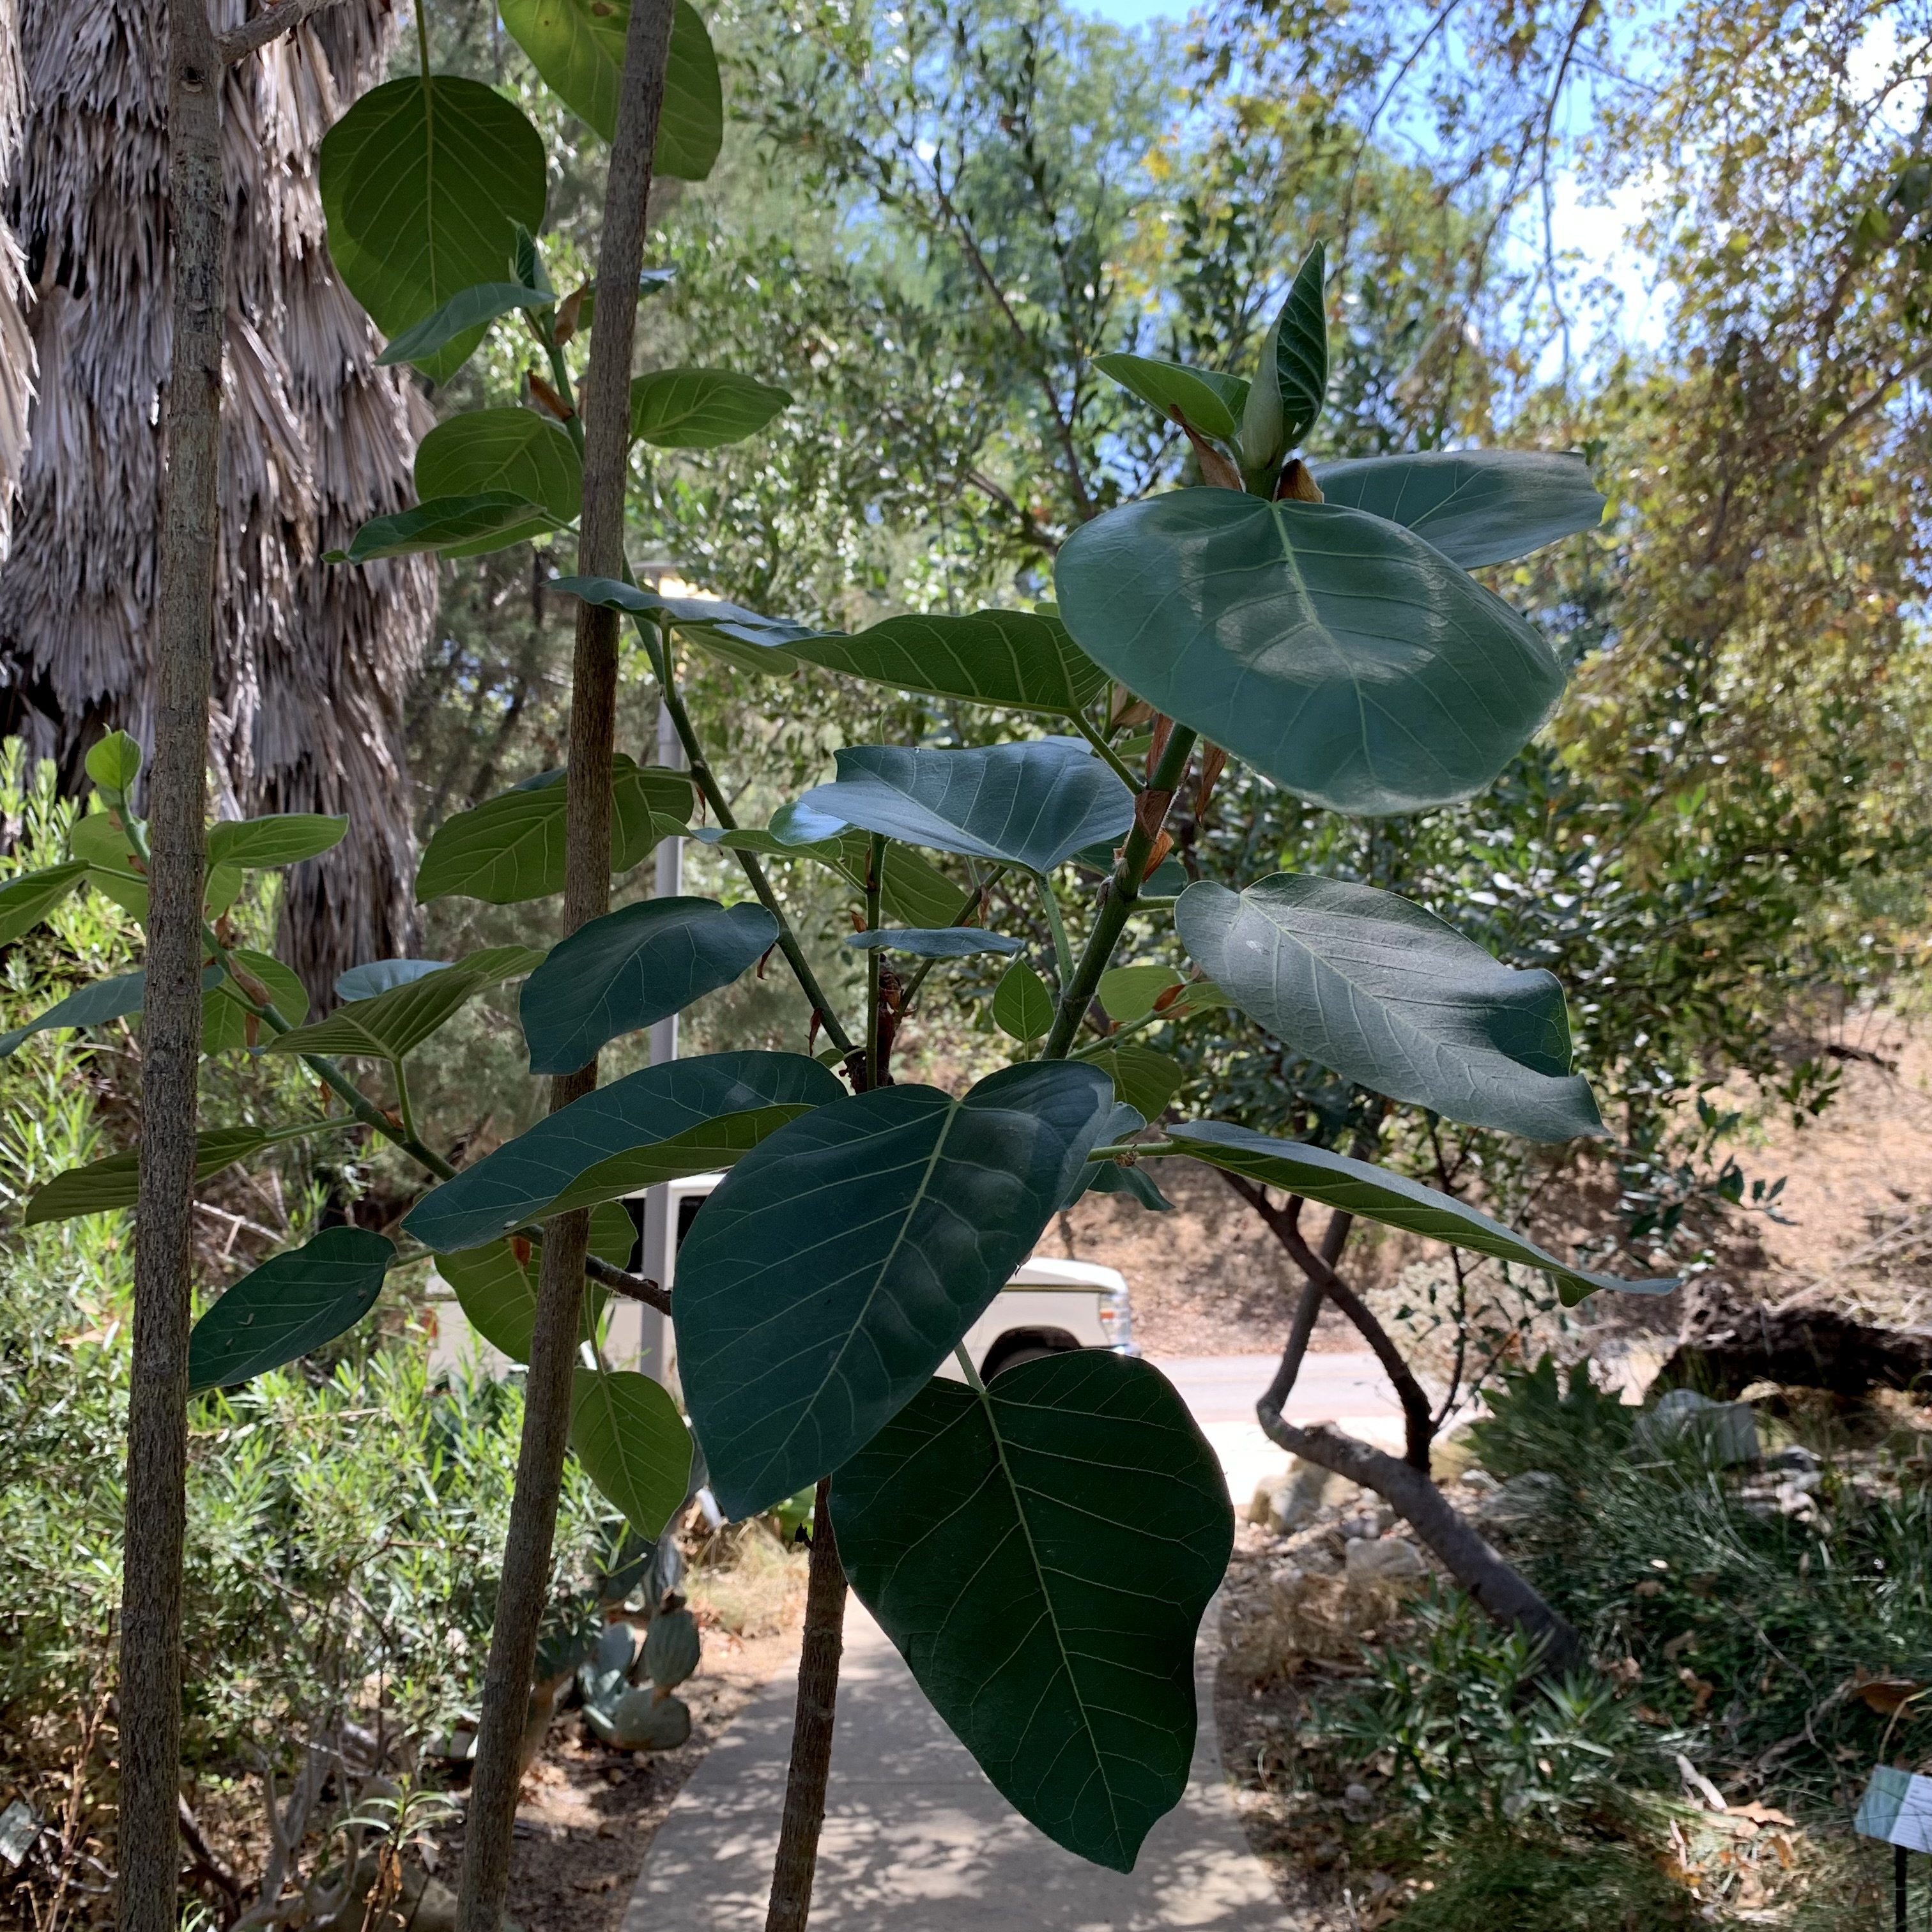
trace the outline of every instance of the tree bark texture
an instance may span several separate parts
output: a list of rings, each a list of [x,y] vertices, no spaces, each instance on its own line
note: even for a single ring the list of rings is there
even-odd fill
[[[203,0],[172,0],[168,13],[170,216],[174,266],[172,355],[167,396],[168,449],[159,612],[153,634],[156,710],[148,793],[150,866],[142,1038],[142,1111],[118,1685],[120,1739],[118,1924],[124,1932],[176,1932],[188,1369],[201,988],[205,794],[218,524],[217,481],[224,310],[220,58]]]
[[[821,1478],[817,1486],[807,1602],[785,1802],[765,1932],[805,1932],[811,1907],[818,1844],[824,1820],[848,1587],[829,1508],[830,1478]]]
[[[544,1241],[516,1485],[493,1631],[465,1838],[458,1932],[496,1932],[508,1896],[514,1820],[539,1628],[548,1597],[555,1524],[569,1423],[590,1216],[577,1212],[550,1222]],[[580,404],[585,439],[579,573],[620,578],[624,574],[624,496],[628,464],[629,390],[652,153],[662,106],[673,0],[638,0],[631,10],[598,262],[598,300]],[[618,656],[618,614],[580,603],[575,641],[568,784],[565,928],[571,932],[609,910],[610,808]],[[594,1089],[598,1076],[595,1064],[551,1082],[552,1112]]]

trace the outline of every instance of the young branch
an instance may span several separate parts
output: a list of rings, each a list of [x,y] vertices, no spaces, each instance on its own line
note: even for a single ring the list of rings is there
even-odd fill
[[[168,11],[168,132],[173,308],[160,603],[154,634],[154,734],[148,808],[155,836],[149,869],[133,1349],[128,1423],[118,1691],[120,1740],[118,1924],[126,1932],[176,1932],[188,1366],[200,1048],[207,734],[214,622],[226,236],[222,175],[220,58],[203,0],[172,0]]]
[[[237,62],[296,28],[312,15],[337,0],[280,0],[280,3],[220,37],[215,44],[224,64]]]
[[[458,1932],[498,1932],[508,1892],[514,1822],[539,1628],[548,1595],[555,1523],[571,1412],[590,1215],[581,1210],[553,1221],[543,1246],[517,1476],[482,1703],[458,1903]],[[599,304],[583,394],[586,453],[578,568],[585,574],[617,576],[624,572],[624,496],[628,467],[628,397],[652,160],[663,103],[673,10],[670,0],[635,0],[631,10],[609,169],[596,279],[609,299]],[[610,796],[619,650],[617,614],[590,603],[579,604],[574,656],[566,824],[566,930],[574,931],[608,910],[610,891]],[[595,1057],[586,1067],[552,1081],[553,1112],[590,1091],[597,1083]]]

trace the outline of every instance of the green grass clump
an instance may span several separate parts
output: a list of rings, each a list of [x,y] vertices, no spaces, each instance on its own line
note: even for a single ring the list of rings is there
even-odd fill
[[[1392,1923],[1401,1932],[1641,1932],[1690,1924],[1696,1909],[1694,1901],[1638,1847],[1621,1841],[1578,1842],[1538,1833],[1495,1834],[1463,1839],[1426,1882],[1428,1885]]]

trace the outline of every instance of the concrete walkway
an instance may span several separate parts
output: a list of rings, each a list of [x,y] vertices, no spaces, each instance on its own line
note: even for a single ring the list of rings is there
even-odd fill
[[[1264,1869],[1248,1849],[1222,1778],[1212,1714],[1211,1648],[1206,1640],[1197,1652],[1197,1686],[1202,1716],[1190,1784],[1180,1805],[1154,1828],[1131,1875],[1102,1870],[1063,1850],[1014,1813],[931,1708],[896,1652],[856,1598],[849,1600],[830,1798],[815,1886],[812,1932],[1287,1932],[1288,1924]],[[782,1807],[796,1685],[789,1672],[776,1677],[710,1750],[657,1834],[623,1922],[622,1932],[762,1932]]]

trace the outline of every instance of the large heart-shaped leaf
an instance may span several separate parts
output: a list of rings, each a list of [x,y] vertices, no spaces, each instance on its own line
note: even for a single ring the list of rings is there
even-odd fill
[[[536,775],[507,792],[444,820],[432,836],[418,871],[416,895],[422,904],[454,894],[499,904],[520,903],[561,891],[565,882],[567,800],[566,772],[560,768]],[[686,775],[664,768],[640,766],[620,753],[614,760],[612,805],[613,874],[624,872],[642,861],[670,826],[687,821],[692,808],[692,783]]]
[[[446,968],[454,962],[440,960],[393,958],[364,963],[347,970],[338,976],[333,988],[339,1000],[347,1003],[367,999]]]
[[[1545,720],[1561,694],[1564,677],[1550,647],[1522,617],[1420,538],[1381,518],[1329,503],[1274,502],[1226,489],[1183,489],[1112,511],[1074,532],[1055,562],[1061,610],[1078,641],[1124,685],[1295,793],[1338,811],[1370,815],[1408,811],[1462,799],[1490,782]]]
[[[582,469],[577,449],[563,430],[530,408],[501,406],[470,411],[448,418],[430,430],[418,448],[414,471],[417,494],[425,501],[504,492],[542,507],[528,529],[480,536],[470,542],[440,545],[443,554],[455,558],[502,548],[512,542],[575,521],[581,507]]]
[[[1124,836],[1132,822],[1133,794],[1079,740],[1050,739],[958,750],[880,746],[848,747],[836,752],[837,779],[808,790],[795,805],[818,822],[838,820],[914,844],[1047,872],[1084,845]],[[787,834],[775,818],[772,828],[782,839]]]
[[[976,928],[955,926],[938,928],[881,928],[848,936],[843,943],[849,947],[860,950],[884,950],[931,960],[958,958],[986,952],[1010,957],[1021,952],[1023,943],[1018,939]]]
[[[1555,541],[1600,526],[1606,502],[1591,482],[1586,463],[1580,455],[1514,450],[1488,450],[1354,459],[1313,465],[1312,472],[1328,502],[1363,511],[1412,530],[1456,563],[1470,569],[1514,560]]]
[[[482,283],[459,292],[433,314],[391,341],[376,358],[378,367],[426,359],[454,340],[508,314],[555,307],[556,298],[553,290],[531,288],[518,281]]]
[[[1132,1040],[1082,1050],[1079,1057],[1083,1063],[1096,1066],[1108,1076],[1119,1100],[1136,1109],[1148,1119],[1158,1119],[1187,1079],[1185,1070],[1176,1060]]]
[[[590,922],[561,942],[525,984],[519,1010],[534,1074],[562,1074],[587,1064],[608,1041],[680,1011],[698,998],[732,982],[777,941],[780,927],[764,907],[749,902],[728,908],[708,898],[675,896],[638,902]]]
[[[130,1152],[109,1156],[56,1175],[29,1197],[24,1220],[30,1226],[134,1206],[138,1196],[138,1155]],[[244,1126],[211,1130],[196,1135],[195,1178],[199,1183],[269,1147],[334,1128],[353,1125],[353,1120],[345,1116],[279,1128]]]
[[[1318,242],[1308,250],[1262,349],[1259,365],[1245,398],[1238,443],[1244,465],[1252,472],[1265,472],[1304,440],[1318,415],[1325,396],[1329,370],[1324,293],[1326,256]]]
[[[297,1359],[355,1326],[374,1304],[397,1251],[392,1241],[373,1232],[350,1226],[326,1228],[300,1248],[274,1256],[230,1287],[194,1326],[190,1340],[189,1367],[191,1391],[237,1383]]]
[[[579,1369],[574,1370],[569,1438],[572,1448],[602,1494],[622,1513],[638,1536],[655,1542],[687,1498],[692,1459],[691,1436],[669,1392],[659,1382],[637,1371]]]
[[[530,1129],[430,1192],[410,1211],[404,1224],[407,1233],[439,1252],[473,1248],[518,1226],[632,1192],[659,1181],[724,1166],[800,1113],[840,1099],[845,1090],[826,1068],[802,1054],[749,1051],[686,1058],[639,1070],[539,1120]]]
[[[654,370],[633,379],[630,394],[631,433],[634,438],[653,446],[674,448],[708,449],[740,442],[758,433],[794,400],[788,392],[733,372],[692,368],[674,368]]]
[[[1028,1362],[1002,1374],[982,1392],[934,1379],[833,1475],[830,1510],[847,1574],[936,1708],[1009,1802],[1060,1845],[1100,1865],[1130,1870],[1148,1830],[1178,1802],[1186,1784],[1195,1740],[1194,1642],[1201,1616],[1224,1574],[1233,1543],[1233,1514],[1216,1456],[1174,1388],[1151,1364],[1097,1350]]]
[[[1322,1066],[1388,1098],[1426,1107],[1452,1120],[1548,1142],[1604,1132],[1588,1083],[1571,1071],[1572,1050],[1562,987],[1550,972],[1511,969],[1423,908],[1399,896],[1348,882],[1284,873],[1258,881],[1238,895],[1208,880],[1191,884],[1176,907],[1176,924],[1184,944],[1232,1000],[1270,1033]]]
[[[84,860],[76,860],[11,880],[0,887],[0,946],[11,944],[53,912],[80,884],[89,868]]]
[[[790,646],[793,656],[806,662],[899,688],[1018,710],[1070,716],[1085,709],[1106,683],[1106,674],[1075,644],[1058,615],[990,610],[959,616],[938,614],[892,617],[854,634],[820,634]]]
[[[482,83],[446,75],[393,80],[362,95],[329,130],[320,147],[319,178],[332,256],[344,280],[386,336],[398,336],[476,284],[500,280],[510,260],[518,224],[532,234],[542,228],[547,197],[546,160],[541,136],[516,105]],[[478,323],[418,364],[431,380],[446,381],[475,349],[486,324]]]
[[[535,949],[511,946],[482,950],[448,967],[399,983],[370,997],[346,1004],[321,1020],[276,1037],[268,1050],[276,1053],[337,1054],[400,1061],[444,1024],[478,992],[533,971],[546,956]]]
[[[1177,408],[1190,426],[1204,434],[1231,443],[1237,435],[1250,386],[1247,380],[1128,353],[1108,353],[1094,358],[1094,366],[1169,419]]]
[[[371,519],[358,527],[347,549],[325,552],[325,561],[334,563],[360,563],[427,551],[468,555],[499,549],[559,526],[542,506],[513,491],[494,490],[431,499],[401,512]]]
[[[842,820],[827,820],[830,834],[823,839],[782,838],[769,829],[698,827],[690,835],[702,843],[775,859],[811,858],[836,874],[860,898],[864,897],[864,874],[868,862],[870,842],[867,834],[847,828]],[[916,929],[936,929],[952,924],[962,911],[964,896],[960,886],[918,853],[904,845],[888,847],[881,883],[882,904],[888,915]]]
[[[100,811],[85,814],[74,820],[68,838],[71,858],[87,866],[87,883],[143,923],[148,912],[148,887],[145,870],[137,870],[132,845],[116,814]],[[204,916],[212,921],[233,903],[244,882],[244,873],[238,865],[224,864],[208,867],[204,895]]]
[[[608,142],[614,137],[617,95],[629,17],[628,0],[502,0],[502,21],[550,88]],[[658,176],[698,182],[709,175],[722,145],[723,118],[722,84],[717,62],[701,16],[687,0],[678,0],[674,17],[664,100],[652,167]]]
[[[248,820],[219,821],[208,830],[206,860],[210,868],[226,865],[262,868],[278,868],[302,862],[334,848],[346,834],[348,816],[288,813]]]
[[[1478,1253],[1543,1271],[1552,1278],[1566,1305],[1574,1305],[1594,1291],[1609,1290],[1646,1294],[1666,1294],[1681,1284],[1676,1278],[1628,1280],[1578,1269],[1457,1198],[1385,1169],[1305,1143],[1272,1138],[1232,1124],[1205,1120],[1169,1128],[1169,1134],[1202,1161],[1334,1208]]]
[[[1064,1060],[1006,1068],[977,1084],[961,1100],[930,1088],[892,1087],[845,1098],[790,1123],[742,1159],[700,1211],[680,1253],[676,1302],[682,1380],[719,1504],[733,1517],[746,1516],[796,1492],[859,1449],[917,1391],[1031,1250],[1112,1112],[1112,1092],[1097,1070]]]

